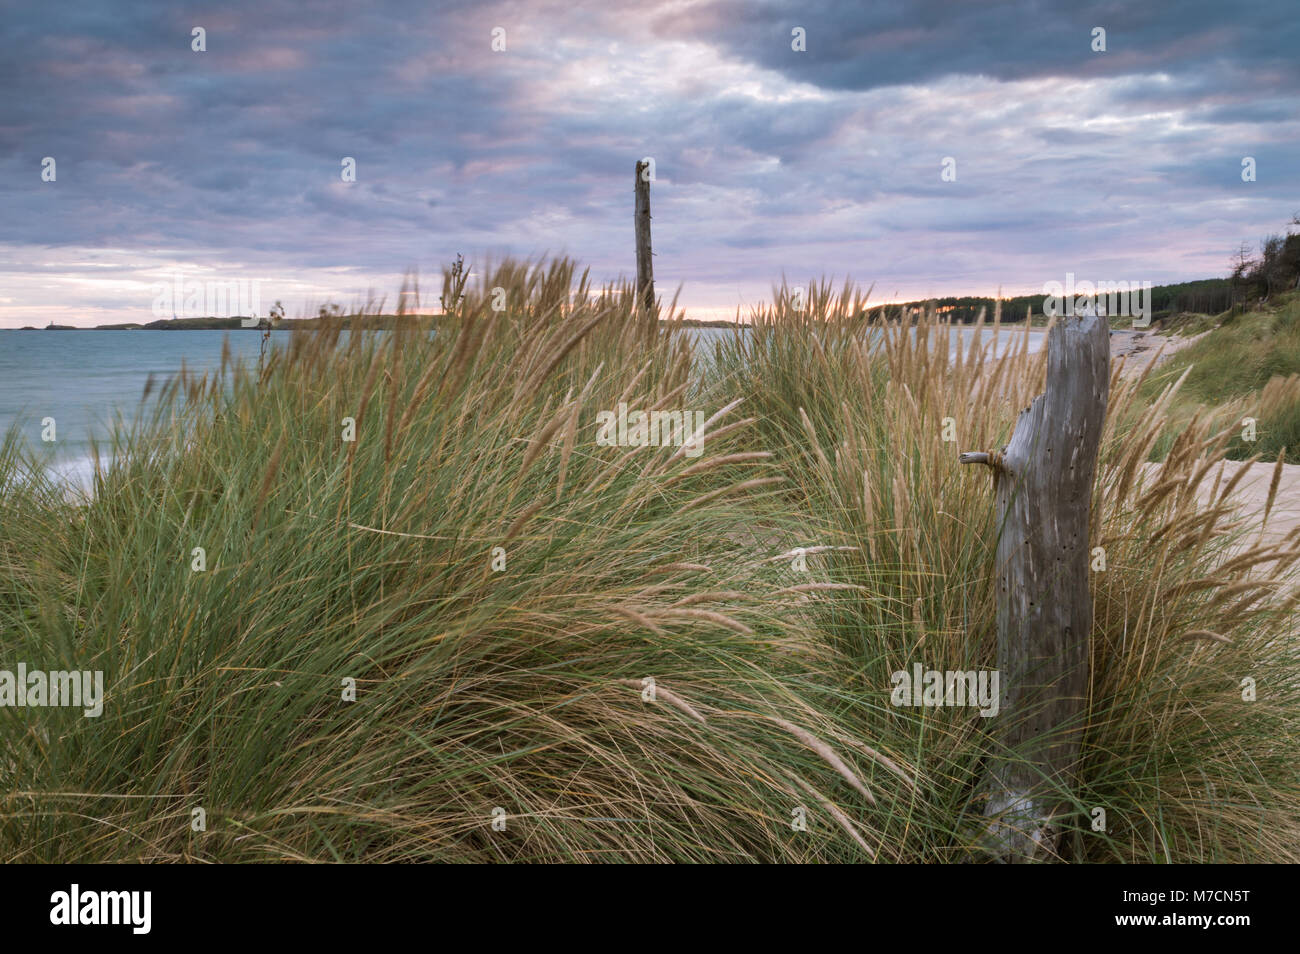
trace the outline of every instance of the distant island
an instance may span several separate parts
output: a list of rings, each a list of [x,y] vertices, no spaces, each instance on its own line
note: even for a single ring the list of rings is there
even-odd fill
[[[144,323],[118,323],[84,327],[50,324],[41,329],[31,326],[24,326],[16,330],[32,331],[39,330],[70,331],[85,330],[107,330],[124,331],[147,330],[233,330],[265,331],[268,327],[278,329],[316,329],[330,325],[344,324],[350,327],[358,324],[366,329],[391,329],[399,322],[408,325],[435,327],[444,316],[359,315],[352,316],[332,315],[327,317],[317,317],[301,319],[283,319],[273,322],[267,318],[259,318],[256,325],[243,325],[249,318],[237,316],[231,317],[206,317],[161,319]]]

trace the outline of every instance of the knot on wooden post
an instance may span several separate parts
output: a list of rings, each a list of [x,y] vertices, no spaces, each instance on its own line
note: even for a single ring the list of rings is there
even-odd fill
[[[984,464],[996,472],[1004,470],[1004,458],[1001,453],[993,451],[986,451],[982,452],[962,452],[959,456],[959,464]]]

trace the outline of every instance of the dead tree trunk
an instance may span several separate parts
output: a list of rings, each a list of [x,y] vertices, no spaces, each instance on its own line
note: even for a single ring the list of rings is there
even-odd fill
[[[650,210],[649,191],[650,187],[649,164],[646,160],[636,162],[635,173],[635,211],[634,216],[636,251],[636,286],[637,292],[647,311],[653,311],[655,303],[651,242]]]
[[[961,463],[984,463],[993,468],[999,534],[996,548],[998,661],[1001,700],[994,730],[1000,749],[982,784],[988,828],[983,843],[1001,860],[1020,862],[1044,857],[1055,849],[1052,819],[1061,811],[1076,770],[1088,690],[1092,609],[1089,581],[1089,513],[1098,452],[1108,400],[1109,372],[1108,321],[1096,316],[1062,318],[1049,332],[1046,391],[1021,413],[1009,444],[1001,454],[962,454]]]

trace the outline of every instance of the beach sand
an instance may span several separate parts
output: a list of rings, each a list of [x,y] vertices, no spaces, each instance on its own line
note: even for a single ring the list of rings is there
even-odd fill
[[[1276,463],[1260,461],[1249,465],[1249,470],[1234,489],[1231,499],[1236,507],[1240,516],[1246,519],[1248,532],[1241,542],[1249,547],[1257,542],[1277,544],[1300,524],[1300,464],[1284,464],[1276,496],[1261,535],[1260,529]],[[1203,506],[1208,506],[1217,468],[1206,477],[1198,489],[1197,500]],[[1224,460],[1220,486],[1226,485],[1246,464],[1242,461]],[[1159,469],[1162,465],[1155,463],[1144,465],[1148,470]],[[1153,475],[1148,475],[1148,481],[1154,480]]]
[[[1141,373],[1152,362],[1162,363],[1173,355],[1194,343],[1210,332],[1184,337],[1159,335],[1150,331],[1114,330],[1111,335],[1111,352],[1112,360],[1124,359],[1123,375],[1128,376]]]

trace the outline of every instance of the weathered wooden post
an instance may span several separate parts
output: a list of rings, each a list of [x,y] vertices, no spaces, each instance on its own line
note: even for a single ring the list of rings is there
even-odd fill
[[[650,208],[649,196],[650,182],[650,163],[647,159],[636,162],[635,173],[635,210],[634,217],[636,248],[636,288],[647,310],[652,312],[655,302],[651,243]]]
[[[1043,857],[1054,849],[1053,816],[1060,812],[1062,791],[1071,786],[1077,766],[1089,678],[1092,607],[1089,583],[1089,514],[1097,457],[1108,401],[1109,371],[1109,323],[1100,316],[1060,318],[1049,332],[1046,390],[1020,415],[1009,444],[999,453],[963,453],[960,463],[982,463],[993,468],[999,534],[996,548],[997,628],[1001,699],[994,732],[1002,748],[982,783],[988,827],[983,842],[999,859],[1021,863]]]

